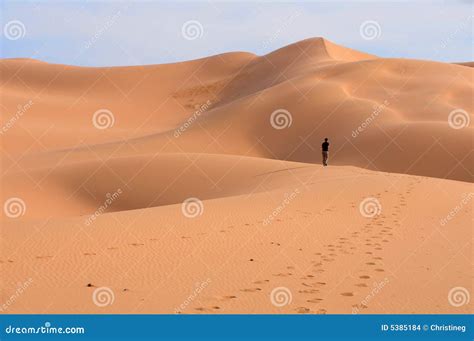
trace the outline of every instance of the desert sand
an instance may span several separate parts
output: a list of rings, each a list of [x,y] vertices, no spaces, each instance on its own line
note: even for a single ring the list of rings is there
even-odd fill
[[[241,51],[173,64],[99,68],[52,64],[30,59],[0,59],[2,205],[0,264],[0,313],[316,313],[320,314],[409,313],[472,313],[473,251],[472,206],[472,126],[474,71],[468,64],[454,64],[420,60],[383,58],[346,48],[319,37],[295,43],[261,57]],[[331,142],[329,167],[322,167],[320,147],[324,136]]]

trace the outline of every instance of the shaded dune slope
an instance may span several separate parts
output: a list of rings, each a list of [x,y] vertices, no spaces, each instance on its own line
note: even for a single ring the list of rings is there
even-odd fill
[[[11,123],[20,105],[30,104],[2,137],[5,195],[12,195],[19,189],[50,187],[60,196],[72,191],[73,201],[58,203],[54,197],[47,199],[70,214],[80,214],[101,202],[103,196],[121,184],[131,186],[133,194],[119,209],[130,209],[177,203],[192,192],[166,191],[166,185],[196,158],[201,166],[200,178],[191,180],[189,175],[183,188],[202,187],[197,191],[203,198],[236,195],[251,189],[253,182],[248,180],[242,187],[217,189],[207,183],[205,173],[230,166],[235,177],[246,177],[247,168],[232,168],[232,159],[203,154],[237,155],[236,161],[255,157],[309,163],[320,163],[320,141],[327,135],[332,143],[330,158],[331,165],[348,165],[388,172],[412,174],[472,182],[472,126],[453,130],[447,118],[452,110],[462,110],[472,117],[473,70],[464,66],[426,61],[381,58],[342,47],[321,38],[314,38],[293,44],[261,57],[241,52],[231,53],[180,63],[131,67],[91,68],[56,65],[30,60],[2,60],[0,64],[3,124]],[[99,130],[93,123],[93,114],[105,108],[113,115],[113,126]],[[275,129],[270,117],[278,109],[289,113],[285,129]],[[151,184],[139,180],[155,176],[157,181]],[[164,190],[166,195],[157,200],[153,194]],[[107,181],[94,184],[94,175]],[[254,161],[257,169],[266,163]],[[132,184],[127,184],[126,178],[133,178]]]

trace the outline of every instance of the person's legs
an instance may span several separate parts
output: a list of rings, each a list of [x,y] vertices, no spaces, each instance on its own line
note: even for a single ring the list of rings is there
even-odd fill
[[[322,153],[323,161],[323,165],[326,166],[327,166],[328,154],[328,152],[324,151]]]

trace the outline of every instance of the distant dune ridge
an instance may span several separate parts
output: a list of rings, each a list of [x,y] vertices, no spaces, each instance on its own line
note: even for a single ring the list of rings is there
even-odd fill
[[[174,313],[221,313],[472,313],[472,302],[459,307],[446,300],[450,288],[459,286],[472,291],[472,237],[472,124],[474,75],[471,62],[451,64],[431,61],[382,58],[340,46],[320,37],[301,41],[262,56],[244,52],[233,52],[181,63],[124,67],[81,67],[46,63],[29,59],[0,59],[0,94],[2,157],[2,241],[0,268],[2,272],[1,304],[16,290],[16,284],[32,277],[24,294],[4,310],[11,313],[52,312]],[[111,288],[115,302],[104,307],[90,299],[99,287]],[[291,303],[280,306],[270,299],[273,288],[284,287],[291,292]],[[324,137],[330,138],[329,168],[321,167],[321,144]],[[190,302],[186,301],[197,282],[207,283]],[[379,294],[367,297],[375,283],[384,283]],[[363,214],[366,201],[376,213]]]
[[[129,138],[129,143],[121,148],[122,153],[134,155],[136,148],[152,152],[199,152],[258,156],[304,162],[319,163],[319,146],[322,138],[328,135],[337,151],[331,162],[337,165],[353,165],[378,170],[471,181],[472,177],[466,166],[472,164],[471,126],[457,130],[449,126],[448,117],[451,111],[462,108],[471,118],[472,108],[473,69],[457,65],[424,61],[379,58],[339,46],[320,37],[293,44],[261,57],[246,53],[230,53],[177,64],[105,68],[87,68],[32,62],[25,60],[4,60],[1,64],[3,109],[7,117],[16,112],[17,105],[33,100],[34,104],[21,121],[21,129],[15,129],[4,135],[3,148],[16,155],[30,146],[29,152],[63,150],[56,156],[75,159],[84,145],[100,155],[107,155]],[[114,129],[99,130],[91,124],[92,114],[100,109],[108,109],[114,116]],[[283,108],[292,114],[292,125],[287,129],[275,130],[269,123],[271,112]],[[193,124],[177,140],[173,134],[208,100],[212,105],[199,116],[199,124]],[[37,136],[42,136],[41,144],[32,144]],[[211,139],[220,135],[218,144]],[[360,131],[359,126],[371,126]],[[172,138],[173,143],[164,143]]]

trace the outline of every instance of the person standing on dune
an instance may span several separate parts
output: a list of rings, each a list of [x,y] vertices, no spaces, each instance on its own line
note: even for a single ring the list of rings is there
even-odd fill
[[[323,143],[322,144],[322,150],[323,166],[327,166],[329,145],[328,138],[325,138]]]

